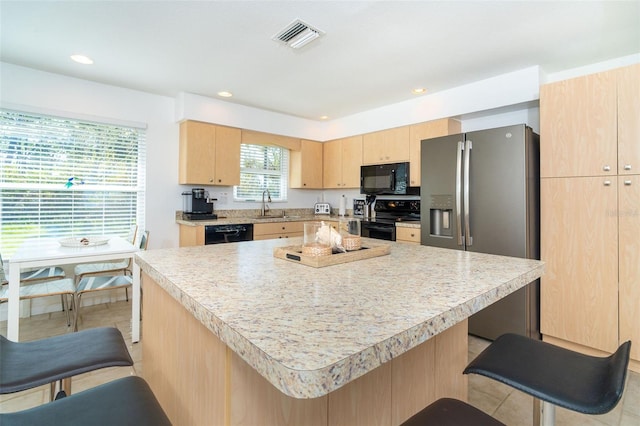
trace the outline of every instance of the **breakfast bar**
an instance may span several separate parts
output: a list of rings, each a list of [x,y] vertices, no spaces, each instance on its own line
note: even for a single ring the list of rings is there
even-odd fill
[[[135,259],[141,270],[144,293],[142,340],[144,375],[173,424],[206,425],[352,425],[363,424],[398,425],[435,399],[446,395],[466,400],[466,378],[461,374],[467,362],[467,317],[542,276],[544,265],[539,261],[450,250],[392,241],[387,255],[318,268],[274,257],[274,248],[303,243],[301,238],[153,250],[137,253]],[[362,247],[381,242],[363,238]]]

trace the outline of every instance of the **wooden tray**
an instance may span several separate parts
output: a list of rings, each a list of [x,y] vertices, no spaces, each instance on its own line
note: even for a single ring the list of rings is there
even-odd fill
[[[274,257],[318,268],[328,266],[351,262],[390,254],[390,244],[366,244],[359,250],[342,253],[338,253],[325,256],[311,256],[302,254],[302,246],[298,245],[281,247],[275,247],[273,253]]]

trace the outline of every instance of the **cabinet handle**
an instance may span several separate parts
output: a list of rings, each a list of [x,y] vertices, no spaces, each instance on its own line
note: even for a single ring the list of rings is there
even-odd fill
[[[632,167],[631,164],[625,164],[624,166],[624,170],[630,171],[631,169],[632,171]]]
[[[212,178],[210,178],[209,181],[211,183],[215,180]]]
[[[611,167],[608,165],[604,165],[603,168],[603,170],[607,172],[611,170]]]
[[[303,186],[306,186],[306,183],[303,183]]]
[[[220,179],[218,179],[218,182],[220,183],[223,181]]]
[[[611,185],[611,181],[609,180],[605,180],[604,182],[604,186],[609,186]]]
[[[632,184],[632,181],[630,180],[625,180],[624,183],[624,185],[629,186],[633,185]]]

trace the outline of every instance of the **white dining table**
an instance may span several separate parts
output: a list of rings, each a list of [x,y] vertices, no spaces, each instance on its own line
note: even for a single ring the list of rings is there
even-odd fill
[[[8,312],[7,339],[14,341],[19,341],[19,328],[20,306],[19,302],[20,272],[28,268],[65,265],[66,264],[90,263],[110,261],[132,258],[139,249],[119,236],[109,236],[107,244],[75,247],[62,246],[57,238],[38,237],[26,239],[10,259],[8,299]],[[133,283],[131,336],[134,343],[139,341],[140,337],[140,267],[133,261],[132,275]]]

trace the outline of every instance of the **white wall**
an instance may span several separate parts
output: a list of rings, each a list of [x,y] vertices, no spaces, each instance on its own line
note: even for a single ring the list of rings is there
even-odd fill
[[[178,228],[175,222],[175,211],[181,207],[180,188],[178,184],[178,143],[179,127],[174,118],[174,99],[126,89],[91,82],[4,63],[0,63],[0,102],[2,106],[71,117],[85,118],[117,123],[126,122],[144,123],[146,127],[147,159],[146,192],[146,219],[145,228],[150,231],[149,248],[174,247],[178,245]]]

